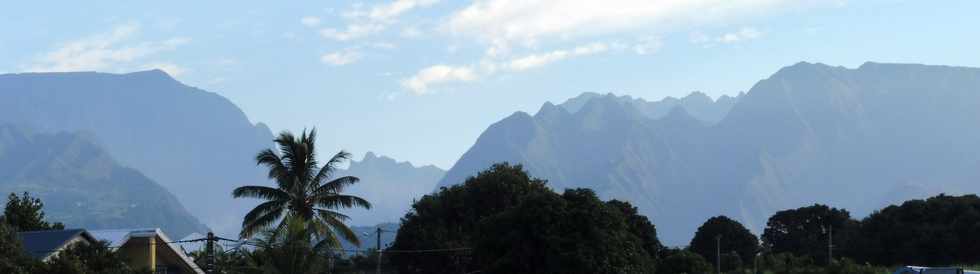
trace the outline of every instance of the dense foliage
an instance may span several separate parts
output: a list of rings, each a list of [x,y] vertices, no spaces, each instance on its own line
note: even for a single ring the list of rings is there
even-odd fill
[[[655,227],[641,227],[650,222],[629,214],[632,205],[602,202],[590,189],[570,189],[559,195],[546,187],[544,181],[529,177],[521,165],[497,164],[458,185],[442,189],[437,193],[426,196],[413,205],[413,210],[405,216],[392,250],[472,248],[472,253],[452,252],[425,254],[393,254],[392,260],[401,273],[465,273],[475,271],[494,273],[653,273],[655,256],[645,251],[647,246],[654,250],[659,249],[659,242],[655,237]],[[653,234],[636,235],[634,231]]]
[[[701,256],[696,253],[691,252],[687,250],[671,250],[666,252],[665,256],[660,264],[658,265],[657,274],[672,274],[687,273],[691,274],[702,273],[710,273],[712,269],[711,265]]]
[[[856,259],[880,265],[906,264],[911,265],[934,265],[973,264],[980,263],[980,219],[980,199],[976,195],[950,196],[942,194],[925,200],[909,200],[898,206],[890,206],[872,214],[863,220],[860,230],[860,239],[855,247]]]
[[[713,265],[717,262],[718,242],[717,237],[721,236],[720,243],[720,251],[722,255],[733,252],[738,256],[722,256],[723,260],[729,257],[729,260],[721,263],[724,271],[731,270],[733,266],[747,265],[751,265],[756,254],[759,250],[758,238],[754,235],[740,223],[725,216],[717,216],[709,219],[699,227],[689,246],[691,251],[700,255],[706,259]],[[724,267],[729,265],[729,269]]]
[[[64,229],[64,225],[58,222],[50,223],[44,220],[45,214],[42,210],[44,205],[40,199],[36,198],[25,192],[21,197],[13,193],[9,194],[4,213],[0,220],[10,226],[17,231],[30,231],[59,229]]]
[[[845,243],[849,243],[858,227],[859,223],[851,218],[847,210],[832,208],[825,205],[816,204],[811,206],[788,210],[780,211],[769,218],[767,225],[762,236],[762,243],[766,250],[772,253],[782,253],[787,252],[797,256],[804,256],[812,258],[817,262],[828,262],[829,245],[832,236],[833,246],[843,247]],[[842,255],[839,251],[837,256]]]

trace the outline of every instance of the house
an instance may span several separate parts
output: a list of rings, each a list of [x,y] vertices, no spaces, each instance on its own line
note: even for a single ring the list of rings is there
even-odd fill
[[[961,268],[957,267],[930,267],[908,266],[904,266],[896,270],[893,274],[980,274],[980,271],[965,270]]]
[[[165,274],[187,274],[191,273],[204,274],[203,270],[194,263],[192,259],[187,256],[184,251],[159,229],[151,228],[147,229],[124,229],[94,230],[89,232],[95,239],[109,242],[111,246],[124,258],[128,260],[132,267],[148,269],[154,273]]]
[[[47,261],[54,257],[67,247],[76,243],[89,244],[97,242],[96,238],[83,229],[69,229],[67,230],[53,230],[37,231],[19,232],[17,235],[21,242],[26,252],[33,257],[43,261]]]

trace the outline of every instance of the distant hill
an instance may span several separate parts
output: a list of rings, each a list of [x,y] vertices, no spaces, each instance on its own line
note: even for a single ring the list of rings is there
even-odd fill
[[[136,170],[121,166],[102,148],[79,134],[66,133],[48,134],[37,133],[7,125],[0,125],[0,191],[4,200],[9,193],[30,192],[32,196],[39,197],[45,205],[44,210],[50,220],[64,222],[66,226],[90,229],[159,227],[167,233],[176,237],[207,229],[184,208],[170,192]]]
[[[369,210],[357,209],[344,210],[343,212],[349,215],[353,224],[362,225],[371,225],[389,222],[398,222],[408,211],[415,200],[432,192],[439,180],[445,175],[445,171],[434,166],[421,166],[417,167],[408,162],[398,162],[391,158],[377,155],[372,152],[367,152],[362,160],[351,162],[349,168],[338,172],[337,176],[353,175],[361,179],[359,183],[345,190],[346,194],[355,195],[366,199],[371,202],[373,207]]]
[[[216,94],[184,85],[159,70],[123,74],[111,74],[91,72],[0,74],[0,123],[23,125],[48,133],[61,131],[80,132],[91,136],[119,162],[136,169],[174,193],[185,207],[218,233],[227,236],[236,235],[246,210],[255,205],[255,201],[233,200],[230,193],[234,187],[246,184],[263,184],[265,179],[264,172],[254,163],[254,156],[260,149],[271,147],[273,136],[265,125],[252,123],[241,110],[228,100]]]
[[[547,103],[533,116],[520,111],[490,126],[439,182],[439,187],[455,184],[496,162],[505,161],[524,164],[534,176],[548,179],[554,188],[591,187],[605,198],[622,198],[635,204],[657,224],[662,239],[669,245],[686,245],[698,225],[712,215],[724,214],[738,219],[758,233],[774,211],[820,202],[849,209],[860,217],[888,202],[937,193],[974,193],[980,191],[980,89],[980,68],[868,63],[854,69],[802,62],[782,69],[753,86],[746,94],[706,105],[722,105],[733,102],[729,110],[694,110],[680,102],[664,113],[663,109],[652,110],[626,96],[586,94],[559,106]]]

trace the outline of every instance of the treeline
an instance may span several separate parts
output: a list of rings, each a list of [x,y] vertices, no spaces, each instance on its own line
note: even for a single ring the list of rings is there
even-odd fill
[[[941,195],[924,200],[911,200],[900,205],[887,207],[861,220],[854,220],[848,211],[819,204],[777,212],[770,218],[762,236],[754,235],[740,223],[725,216],[712,217],[701,225],[687,248],[666,248],[658,241],[654,224],[626,201],[602,201],[589,189],[568,189],[560,194],[548,188],[545,181],[528,176],[521,166],[503,163],[495,165],[458,185],[442,189],[417,201],[403,219],[397,238],[389,250],[430,250],[424,253],[391,253],[390,262],[402,273],[714,273],[719,266],[726,273],[885,273],[899,265],[921,265],[942,266],[980,263],[980,198],[974,195],[958,196]]]

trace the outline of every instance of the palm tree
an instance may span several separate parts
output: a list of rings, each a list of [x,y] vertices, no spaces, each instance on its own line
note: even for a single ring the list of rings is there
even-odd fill
[[[350,159],[350,154],[344,151],[339,152],[320,168],[316,159],[314,141],[317,132],[314,128],[307,133],[305,129],[298,138],[288,131],[282,132],[274,141],[279,149],[279,154],[269,148],[262,151],[256,156],[256,162],[269,168],[268,177],[276,182],[276,187],[258,186],[244,186],[236,188],[232,193],[235,198],[256,198],[266,200],[249,212],[244,218],[240,238],[248,238],[268,228],[280,230],[295,219],[305,224],[307,233],[324,244],[339,246],[337,235],[359,246],[359,241],[354,232],[343,222],[350,218],[334,210],[342,208],[360,207],[370,209],[370,203],[364,199],[356,196],[341,194],[345,188],[358,182],[358,177],[346,176],[329,180],[340,163]]]

